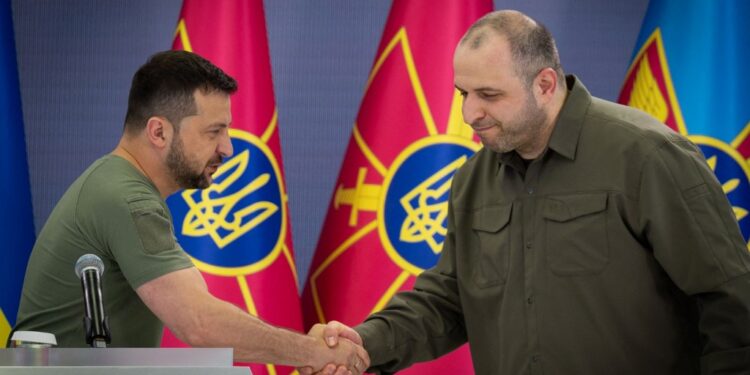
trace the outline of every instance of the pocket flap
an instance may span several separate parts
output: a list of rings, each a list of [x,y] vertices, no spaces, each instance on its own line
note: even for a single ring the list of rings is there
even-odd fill
[[[474,213],[473,218],[472,228],[480,231],[491,232],[496,232],[506,226],[510,220],[512,208],[512,204],[505,204],[507,205],[484,207]]]
[[[607,193],[589,193],[581,194],[549,197],[545,200],[543,210],[543,216],[548,219],[560,222],[571,220],[575,218],[603,211],[607,206]]]

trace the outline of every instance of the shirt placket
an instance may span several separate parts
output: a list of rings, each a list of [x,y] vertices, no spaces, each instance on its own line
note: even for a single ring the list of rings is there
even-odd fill
[[[538,189],[539,173],[542,162],[538,160],[529,164],[524,177],[524,191],[522,195],[522,228],[524,271],[524,299],[527,329],[528,355],[529,368],[532,375],[543,374],[542,360],[539,343],[537,303],[537,276],[538,270],[536,266],[541,244],[537,243],[536,208],[538,201]]]

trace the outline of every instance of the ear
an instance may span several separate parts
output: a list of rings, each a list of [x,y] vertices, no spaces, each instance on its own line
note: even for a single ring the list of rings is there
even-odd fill
[[[167,139],[171,139],[173,128],[167,125],[168,120],[162,117],[155,116],[148,118],[146,126],[146,135],[149,142],[158,148],[165,148],[168,144]]]
[[[554,69],[550,68],[544,68],[539,72],[534,81],[535,94],[537,95],[539,101],[546,104],[552,100],[558,85],[558,78]]]

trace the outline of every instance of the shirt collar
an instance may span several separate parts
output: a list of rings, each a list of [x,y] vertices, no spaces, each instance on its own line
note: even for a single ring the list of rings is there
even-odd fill
[[[553,151],[571,160],[574,161],[579,138],[585,115],[591,102],[592,98],[589,92],[576,76],[572,75],[567,75],[566,79],[568,90],[568,94],[559,114],[548,144],[548,149]],[[502,154],[497,154],[499,164],[507,164],[518,170],[523,170],[523,162],[518,154],[514,151],[510,151]]]
[[[592,100],[591,94],[575,75],[568,75],[566,79],[569,92],[565,102],[560,112],[549,141],[548,148],[569,159],[574,161],[579,138],[586,113]]]

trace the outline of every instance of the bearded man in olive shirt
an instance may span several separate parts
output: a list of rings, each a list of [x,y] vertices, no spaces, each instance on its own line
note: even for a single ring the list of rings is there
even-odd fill
[[[371,372],[387,373],[446,354],[468,340],[477,374],[750,374],[750,256],[724,192],[696,146],[643,112],[592,97],[580,81],[572,76],[564,77],[554,42],[547,29],[519,12],[498,11],[477,20],[462,39],[454,55],[455,84],[463,97],[463,115],[485,146],[454,175],[448,214],[448,231],[439,264],[419,275],[412,291],[397,294],[386,307],[352,330],[335,321],[328,324],[322,335],[362,341],[372,360]]]
[[[41,232],[30,257],[15,330],[36,330],[54,333],[62,347],[86,346],[82,319],[84,306],[79,282],[72,268],[81,255],[92,253],[102,258],[106,268],[101,281],[108,291],[103,300],[109,318],[112,346],[127,347],[159,346],[164,322],[179,339],[193,346],[233,348],[235,361],[308,366],[317,370],[330,363],[339,364],[338,373],[361,372],[367,365],[367,355],[362,349],[348,342],[335,351],[327,347],[322,340],[272,326],[211,295],[202,277],[175,239],[171,217],[164,199],[178,189],[206,189],[222,161],[234,153],[228,131],[231,124],[230,95],[237,90],[237,82],[201,56],[186,51],[166,51],[155,55],[135,73],[131,87],[123,137],[113,152],[94,162],[71,186],[58,203]]]

